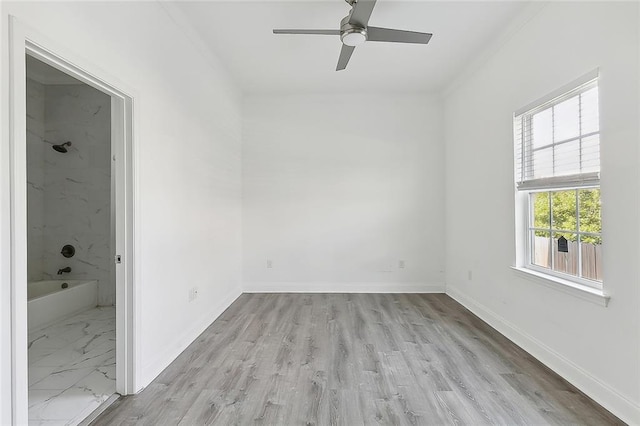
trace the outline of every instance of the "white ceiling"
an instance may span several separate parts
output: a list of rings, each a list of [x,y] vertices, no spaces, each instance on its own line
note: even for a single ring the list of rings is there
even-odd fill
[[[378,0],[369,23],[373,26],[434,33],[429,45],[415,45],[369,42],[357,47],[346,70],[336,73],[335,69],[341,45],[339,36],[273,35],[272,28],[338,29],[340,20],[349,13],[349,5],[343,0],[305,1],[237,1],[176,2],[178,8],[206,44],[222,61],[245,92],[397,91],[439,91],[452,81],[465,65],[478,56],[486,45],[503,33],[504,29],[524,8],[526,2],[484,2]]]

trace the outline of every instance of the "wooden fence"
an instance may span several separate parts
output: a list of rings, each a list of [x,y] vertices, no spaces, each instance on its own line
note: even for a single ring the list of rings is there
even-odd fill
[[[581,243],[582,253],[582,277],[594,280],[602,281],[602,246],[588,243]],[[557,240],[551,240],[553,251],[555,270],[573,275],[578,275],[578,242],[568,241],[568,252],[558,252]],[[551,269],[551,259],[549,253],[549,238],[541,237],[536,236],[534,243],[534,264]]]

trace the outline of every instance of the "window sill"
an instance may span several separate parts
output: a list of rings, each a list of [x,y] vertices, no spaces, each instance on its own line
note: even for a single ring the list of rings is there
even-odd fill
[[[580,285],[564,279],[552,276],[529,269],[521,267],[510,267],[516,274],[530,281],[535,282],[562,292],[596,304],[605,307],[609,304],[610,297],[601,290]]]

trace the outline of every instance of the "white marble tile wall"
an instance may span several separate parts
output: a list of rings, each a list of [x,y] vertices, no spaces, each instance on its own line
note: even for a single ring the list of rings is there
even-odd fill
[[[28,258],[29,280],[58,279],[57,271],[68,266],[73,270],[61,277],[70,279],[97,279],[99,283],[98,303],[103,306],[115,304],[115,286],[112,256],[111,209],[110,97],[87,85],[44,85],[28,79],[28,117],[27,121],[28,145],[28,223],[29,229],[28,238],[29,248]],[[59,253],[65,244],[71,244],[77,249],[74,258],[65,258]],[[72,141],[67,153],[59,153],[51,148],[51,144],[59,144],[68,141]]]
[[[44,214],[44,119],[45,112],[44,105],[45,87],[40,83],[31,79],[27,79],[27,101],[26,105],[27,111],[27,160],[28,164],[27,171],[28,251],[28,281],[34,281],[43,280]]]
[[[63,275],[71,279],[97,279],[99,283],[98,301],[100,305],[112,305],[115,301],[115,283],[113,278],[111,246],[112,242],[111,225],[110,97],[87,85],[46,85],[45,90],[45,140],[56,144],[72,141],[67,153],[59,153],[52,149],[44,149],[44,189],[45,225],[43,265],[45,279],[55,279],[57,270],[68,266],[72,268],[71,273]],[[72,244],[76,249],[76,256],[68,259],[61,256],[60,251],[65,244]]]
[[[97,307],[29,334],[29,425],[77,425],[115,392],[115,307]]]

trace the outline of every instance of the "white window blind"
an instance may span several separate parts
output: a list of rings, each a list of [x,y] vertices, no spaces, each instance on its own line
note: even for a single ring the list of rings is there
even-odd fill
[[[531,190],[555,187],[573,187],[590,186],[599,184],[600,159],[600,138],[597,79],[592,79],[560,96],[540,104],[516,115],[514,120],[516,167],[516,182],[519,190]]]

